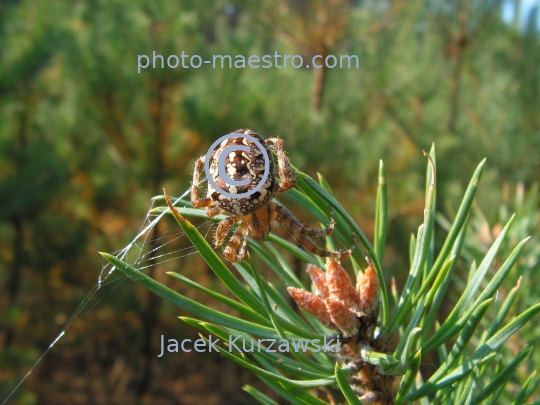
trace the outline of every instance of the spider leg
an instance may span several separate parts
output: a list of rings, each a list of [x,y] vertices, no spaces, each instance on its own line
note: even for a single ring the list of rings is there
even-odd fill
[[[276,212],[277,216],[276,220],[284,225],[287,231],[292,235],[301,235],[314,237],[318,237],[327,236],[333,233],[335,225],[335,222],[332,209],[330,206],[330,223],[328,227],[323,229],[318,229],[310,228],[306,227],[301,223],[284,207],[276,203]]]
[[[293,237],[298,244],[303,248],[308,251],[318,256],[323,257],[342,258],[342,259],[346,258],[350,256],[354,248],[354,244],[348,249],[344,251],[339,250],[335,251],[330,251],[326,249],[318,247],[309,237],[302,235],[298,235],[295,237],[294,235]]]
[[[274,144],[270,148],[277,153],[278,159],[278,167],[280,182],[277,192],[282,193],[296,186],[296,177],[294,172],[291,167],[289,159],[286,157],[283,145],[283,140],[276,138],[268,138],[265,142]]]
[[[207,206],[205,210],[208,217],[213,217],[220,214],[222,211],[219,207],[213,206]]]
[[[243,260],[246,254],[247,241],[248,233],[248,226],[245,222],[241,222],[225,248],[224,254],[227,259],[232,262],[238,262]],[[237,255],[236,252],[240,246],[240,250]]]
[[[249,233],[246,228],[246,230],[244,233],[243,241],[239,253],[237,257],[237,261],[243,261],[247,253],[247,245],[248,241]]]
[[[354,242],[350,249],[343,251],[330,251],[323,248],[319,248],[308,236],[321,236],[330,234],[333,230],[334,226],[333,214],[331,209],[331,222],[328,228],[321,230],[313,229],[304,227],[286,208],[278,204],[277,203],[275,208],[276,216],[275,220],[283,225],[292,238],[302,247],[308,251],[322,257],[345,258],[349,256],[354,248]]]
[[[200,199],[198,195],[200,178],[200,174],[203,164],[205,160],[205,156],[201,156],[200,158],[195,161],[194,168],[192,185],[191,190],[191,202],[195,208],[207,207],[213,204],[212,198],[206,197]]]
[[[215,248],[221,248],[225,239],[228,234],[230,229],[234,224],[240,220],[240,217],[232,216],[233,217],[228,217],[222,220],[219,224],[216,230],[215,235]]]

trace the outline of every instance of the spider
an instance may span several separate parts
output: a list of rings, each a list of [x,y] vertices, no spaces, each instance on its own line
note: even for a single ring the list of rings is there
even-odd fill
[[[239,136],[224,141],[212,154],[212,161],[210,165],[210,175],[219,188],[232,194],[242,194],[250,191],[262,180],[265,167],[263,154],[253,142],[241,135],[245,134],[256,139],[264,146],[269,157],[269,174],[263,186],[256,192],[244,198],[234,198],[223,195],[209,183],[206,197],[199,198],[199,183],[200,173],[205,161],[205,155],[195,161],[191,194],[191,202],[195,208],[206,207],[206,214],[211,217],[224,213],[229,216],[219,223],[215,233],[215,247],[220,249],[234,224],[240,223],[224,250],[225,258],[231,262],[238,262],[244,260],[247,250],[248,235],[257,240],[264,240],[267,235],[281,224],[295,241],[306,250],[322,257],[344,258],[350,255],[353,247],[345,251],[331,251],[318,247],[310,238],[330,235],[334,229],[335,221],[330,210],[331,221],[326,229],[315,229],[304,227],[284,206],[272,201],[276,194],[284,193],[296,185],[296,178],[283,147],[283,140],[276,138],[263,139],[260,135],[248,129],[240,129],[235,131]],[[223,150],[236,145],[249,146],[249,152],[239,150],[230,152],[225,159],[225,169],[229,178],[236,181],[249,180],[249,184],[242,186],[235,186],[227,183],[220,177],[217,162]],[[271,151],[276,152],[278,159],[278,168],[276,169]],[[280,183],[274,178],[279,175]]]

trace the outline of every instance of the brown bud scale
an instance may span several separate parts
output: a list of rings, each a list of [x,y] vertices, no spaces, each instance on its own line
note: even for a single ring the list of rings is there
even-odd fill
[[[320,298],[325,299],[329,296],[329,292],[328,287],[326,281],[326,274],[321,269],[314,265],[308,264],[306,271],[309,274],[313,284],[315,287]]]
[[[372,263],[369,263],[368,267],[364,272],[363,276],[358,278],[357,287],[359,303],[360,303],[360,309],[367,314],[372,314],[376,310],[378,302],[378,296],[380,284],[379,279]]]
[[[337,327],[333,324],[324,302],[323,300],[316,296],[316,295],[298,288],[292,287],[288,287],[287,290],[298,306],[307,312],[326,326],[333,329]]]
[[[358,319],[353,312],[351,312],[345,304],[334,297],[331,296],[325,300],[326,307],[330,316],[331,320],[343,333],[345,337],[354,335],[358,333],[359,323]]]
[[[326,280],[329,291],[329,296],[340,301],[348,308],[356,312],[358,311],[358,304],[356,291],[348,274],[338,261],[332,258],[327,258],[326,263],[327,272],[326,273]]]

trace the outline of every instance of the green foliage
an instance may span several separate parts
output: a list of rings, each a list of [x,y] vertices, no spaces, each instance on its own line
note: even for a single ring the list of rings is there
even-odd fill
[[[426,265],[435,234],[428,231],[435,216],[435,164],[429,162],[425,216],[415,241],[416,246],[403,292],[389,321],[385,321],[385,311],[381,311],[377,341],[383,347],[392,343],[394,335],[399,336],[394,352],[378,352],[369,348],[361,350],[359,360],[376,365],[382,374],[395,376],[402,379],[396,399],[397,403],[419,400],[426,397],[444,399],[444,403],[492,403],[502,395],[515,397],[515,393],[501,391],[505,384],[514,378],[518,370],[532,353],[532,347],[528,343],[514,357],[509,353],[508,340],[527,325],[540,311],[540,302],[519,309],[514,319],[502,322],[509,308],[504,306],[495,311],[498,322],[489,324],[488,308],[493,307],[494,296],[501,287],[507,284],[507,276],[518,260],[529,237],[513,246],[509,236],[515,220],[512,216],[484,255],[478,268],[471,266],[468,280],[459,293],[460,297],[441,326],[431,314],[442,303],[439,294],[443,295],[457,263],[462,261],[462,236],[467,228],[475,192],[479,183],[484,163],[480,164],[473,176],[458,213],[451,225],[445,243],[431,265]],[[275,297],[284,294],[265,282],[266,266],[254,268],[251,261],[234,264],[241,277],[234,276],[201,234],[184,216],[196,214],[193,209],[183,207],[179,199],[178,210],[173,216],[206,262],[236,299],[232,300],[215,293],[180,275],[173,276],[208,294],[242,315],[237,317],[221,313],[178,294],[113,256],[103,252],[104,257],[126,275],[162,297],[203,319],[182,318],[187,323],[222,338],[226,343],[228,334],[241,335],[246,339],[269,338],[287,340],[318,337],[317,321],[305,312],[301,318],[286,308],[287,304]],[[311,345],[311,354],[294,351],[285,356],[258,350],[248,354],[220,347],[221,354],[256,374],[285,399],[298,397],[298,389],[330,386],[340,391],[348,403],[362,403],[353,389],[354,365],[340,363],[340,356],[314,351]],[[337,230],[344,232],[351,224],[348,214],[326,190],[328,184],[321,180],[320,186],[305,174],[297,171],[299,189],[306,207],[313,212],[321,211],[328,202],[336,212]],[[442,354],[437,370],[422,376],[423,383],[416,378],[423,357],[436,349]],[[251,250],[256,256],[267,256],[266,263],[273,260],[281,262],[278,252],[268,244],[265,248],[250,242]],[[324,400],[308,390],[301,394],[306,398],[292,403],[323,404]],[[522,384],[527,393],[520,394],[523,400],[534,393],[538,379],[528,380]],[[374,250],[366,239],[357,249],[359,255],[367,254],[375,262]],[[261,403],[268,403],[269,399],[255,389],[246,388]],[[284,271],[275,271],[285,285],[291,285],[291,278]],[[503,263],[495,263],[496,272],[488,277],[496,256],[504,259]],[[385,210],[384,197],[377,198],[377,211]],[[289,253],[303,260],[306,254],[290,248]],[[387,304],[382,283],[380,297],[383,309]],[[385,184],[385,172],[381,172],[380,184]],[[377,218],[383,218],[384,214],[378,211]],[[278,236],[272,234],[272,240],[280,240]],[[520,295],[515,289],[513,300]],[[386,221],[379,226],[386,229]],[[328,368],[335,363],[335,371]]]
[[[497,303],[488,310],[488,315],[482,323],[484,327],[488,328],[483,339],[493,335],[505,319],[515,316],[540,301],[540,295],[536,288],[527,288],[538,282],[537,272],[539,264],[538,259],[540,252],[538,241],[539,235],[540,215],[538,211],[539,199],[538,185],[533,185],[526,193],[524,183],[519,183],[514,187],[504,184],[502,202],[492,219],[488,220],[485,213],[477,206],[473,207],[469,227],[463,248],[463,256],[469,267],[479,261],[488,249],[490,244],[502,233],[502,224],[512,219],[512,226],[508,231],[504,241],[496,255],[494,261],[500,264],[507,257],[516,256],[516,250],[520,247],[519,258],[512,261],[512,266],[506,266],[507,270],[501,276],[505,277],[505,282],[497,290]],[[503,346],[501,356],[494,361],[499,369],[505,367],[511,370],[523,364],[521,373],[513,373],[507,372],[502,374],[505,378],[503,383],[509,385],[508,390],[496,393],[500,401],[510,401],[520,395],[520,403],[532,394],[520,394],[523,387],[537,386],[538,380],[533,376],[540,358],[537,351],[528,351],[518,356],[515,348],[511,349]],[[516,338],[517,347],[531,347],[539,341],[533,324],[525,324]],[[496,381],[496,377],[490,368],[483,374]],[[440,223],[444,228],[448,228],[448,221],[440,216]],[[500,389],[501,384],[492,384],[492,390]],[[503,358],[514,358],[507,366]]]

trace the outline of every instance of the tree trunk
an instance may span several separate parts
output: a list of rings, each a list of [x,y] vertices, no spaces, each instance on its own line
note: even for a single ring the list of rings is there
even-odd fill
[[[313,96],[312,109],[316,112],[320,111],[322,104],[325,87],[327,79],[328,69],[325,64],[325,61],[328,53],[326,49],[321,53],[322,59],[322,63],[320,58],[316,61],[323,67],[317,68],[313,67],[315,71],[315,78],[313,88]]]

